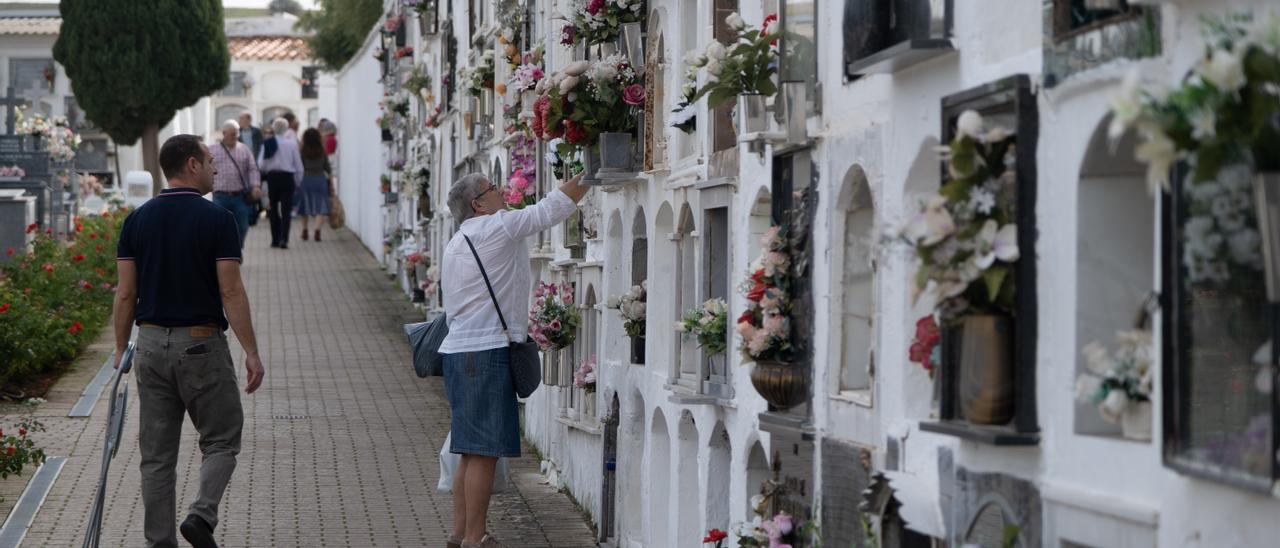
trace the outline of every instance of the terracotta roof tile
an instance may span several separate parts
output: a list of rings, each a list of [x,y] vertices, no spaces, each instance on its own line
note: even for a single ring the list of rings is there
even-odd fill
[[[62,19],[58,17],[0,17],[0,34],[7,35],[55,35],[59,32]]]
[[[232,58],[243,60],[306,60],[311,58],[311,54],[303,38],[284,36],[255,36],[251,37],[228,37],[228,46]]]

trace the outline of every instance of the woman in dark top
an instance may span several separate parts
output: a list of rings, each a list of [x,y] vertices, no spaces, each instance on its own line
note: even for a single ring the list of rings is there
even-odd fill
[[[329,212],[329,201],[332,191],[331,178],[331,168],[322,143],[320,132],[314,128],[309,128],[303,133],[300,153],[303,166],[303,176],[301,184],[298,214],[302,220],[302,240],[308,240],[308,224],[310,220],[315,219],[314,241],[321,241],[321,229]]]

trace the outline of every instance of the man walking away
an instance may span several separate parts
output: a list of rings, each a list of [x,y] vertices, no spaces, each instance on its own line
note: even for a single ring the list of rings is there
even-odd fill
[[[252,158],[256,165],[257,159],[261,151],[264,139],[263,132],[260,128],[252,125],[252,114],[246,110],[238,118],[238,123],[240,127],[240,141],[250,148]],[[260,199],[249,205],[249,226],[255,226],[263,209]]]
[[[259,171],[248,147],[237,139],[239,127],[236,121],[228,120],[222,126],[222,140],[210,148],[216,171],[213,186],[213,198],[215,203],[222,206],[234,215],[240,236],[240,246],[243,247],[249,226],[251,216],[261,195]]]
[[[287,136],[290,124],[283,118],[278,118],[273,121],[272,126],[275,136],[274,154],[267,154],[273,150],[270,145],[264,145],[263,153],[259,158],[259,168],[268,184],[269,201],[268,218],[271,224],[272,240],[272,247],[287,249],[295,190],[301,182],[304,170],[297,140]]]
[[[158,157],[170,187],[132,213],[124,222],[118,243],[117,260],[119,283],[112,316],[117,351],[114,366],[118,367],[135,322],[140,326],[135,366],[140,403],[139,447],[146,547],[175,548],[175,473],[184,414],[189,415],[198,433],[202,456],[198,492],[180,529],[184,538],[197,548],[217,547],[212,534],[218,522],[218,506],[234,470],[241,443],[243,415],[233,362],[224,332],[230,325],[246,352],[246,393],[253,394],[262,383],[264,373],[253,330],[248,299],[240,275],[241,252],[237,225],[231,213],[201,197],[212,190],[216,170],[208,149],[195,135],[176,135],[165,142]]]

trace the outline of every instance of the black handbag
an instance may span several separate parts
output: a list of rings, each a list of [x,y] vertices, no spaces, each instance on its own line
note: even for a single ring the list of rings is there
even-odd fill
[[[446,317],[443,313],[428,322],[405,324],[403,327],[412,350],[413,364],[416,375],[421,378],[432,376],[443,376],[443,369],[442,356],[438,350],[449,331]]]
[[[541,365],[538,348],[535,342],[527,340],[519,343],[511,341],[509,330],[486,271],[469,237],[463,235],[476,261],[498,315],[509,344],[509,370],[516,393],[521,398],[527,398],[536,390],[541,383]]]

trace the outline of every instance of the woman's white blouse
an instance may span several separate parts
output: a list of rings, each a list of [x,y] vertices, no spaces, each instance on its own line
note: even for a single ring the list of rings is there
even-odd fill
[[[445,354],[486,350],[507,346],[508,342],[476,262],[462,235],[470,238],[482,260],[510,330],[511,342],[524,342],[526,335],[533,282],[526,238],[564,221],[576,210],[576,204],[558,188],[536,204],[522,209],[474,217],[463,222],[446,247],[442,261],[441,278],[444,306],[448,321],[449,332],[438,351]]]

